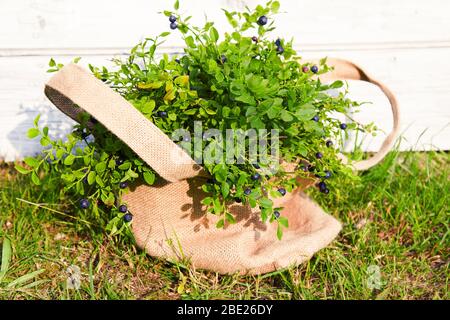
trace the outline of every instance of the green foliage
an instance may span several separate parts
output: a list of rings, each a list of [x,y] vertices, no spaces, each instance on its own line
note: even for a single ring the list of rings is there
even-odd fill
[[[237,199],[254,207],[260,206],[262,220],[278,222],[278,238],[282,237],[282,229],[289,226],[280,207],[281,217],[275,218],[272,198],[282,196],[274,190],[280,187],[290,191],[299,185],[298,177],[314,179],[314,175],[322,177],[327,170],[352,180],[356,178],[351,171],[338,160],[336,148],[326,148],[325,141],[332,138],[340,146],[345,135],[339,128],[339,122],[329,115],[338,113],[345,114],[348,107],[359,107],[358,103],[346,98],[346,92],[341,92],[336,96],[327,95],[327,90],[344,87],[342,81],[326,84],[321,83],[312,72],[303,72],[302,68],[312,66],[297,56],[291,41],[279,38],[284,50],[280,55],[274,40],[268,36],[274,29],[273,16],[279,9],[279,2],[273,1],[245,12],[224,12],[233,29],[231,33],[220,34],[210,21],[200,28],[189,24],[189,18],[178,14],[178,0],[174,6],[175,11],[164,11],[164,15],[177,17],[178,29],[186,44],[184,55],[178,58],[165,55],[158,61],[155,56],[156,49],[171,32],[165,32],[154,38],[147,38],[134,47],[126,59],[114,59],[116,66],[113,71],[103,67],[90,66],[92,73],[119,93],[147,118],[170,136],[176,130],[182,128],[194,132],[194,121],[202,121],[203,129],[215,128],[224,133],[226,129],[275,129],[280,131],[280,154],[283,160],[300,164],[289,172],[282,168],[275,173],[271,172],[268,164],[261,163],[257,170],[246,157],[243,164],[216,163],[203,165],[213,178],[202,187],[210,195],[202,201],[208,208],[208,212],[222,216],[216,227],[223,227],[225,222],[234,223],[236,219],[226,208]],[[90,200],[93,214],[97,213],[99,204],[112,209],[113,217],[109,226],[109,230],[123,230],[117,225],[119,214],[114,207],[121,203],[121,196],[128,190],[119,188],[119,182],[141,180],[151,185],[157,177],[155,172],[100,124],[91,124],[89,115],[85,114],[65,141],[49,139],[47,128],[39,130],[38,119],[28,133],[29,138],[40,138],[45,149],[43,157],[26,159],[27,168],[16,165],[18,172],[30,174],[34,184],[40,184],[40,170],[47,172],[51,166],[60,173],[64,191]],[[318,75],[331,71],[323,58],[319,65]],[[203,147],[221,144],[214,138],[203,139]],[[259,26],[256,22],[262,14],[270,18],[267,25]],[[351,122],[347,130],[365,130],[369,128]],[[52,59],[49,64],[50,72],[59,70],[62,66]],[[304,164],[316,168],[314,173],[303,171]],[[327,183],[330,189],[334,188],[335,182],[331,178]],[[255,173],[261,173],[261,179],[251,180]],[[323,152],[323,158],[315,159],[316,152]],[[252,189],[250,195],[243,194],[246,188]],[[161,111],[167,112],[167,117],[159,117]],[[267,142],[269,149],[273,142],[269,136]],[[95,139],[86,140],[86,135],[92,135]],[[321,121],[311,120],[316,114]],[[117,165],[118,159],[124,159],[123,164]],[[257,42],[251,39],[258,34]]]

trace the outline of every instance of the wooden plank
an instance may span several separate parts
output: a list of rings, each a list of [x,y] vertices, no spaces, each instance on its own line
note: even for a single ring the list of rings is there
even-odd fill
[[[281,12],[276,20],[278,28],[273,36],[295,37],[295,43],[303,46],[327,46],[322,49],[329,49],[339,47],[350,48],[355,46],[375,43],[382,47],[426,46],[430,47],[447,46],[450,40],[450,21],[447,16],[450,11],[450,2],[446,0],[380,0],[376,1],[368,0],[343,0],[339,1],[327,0],[282,0]],[[112,1],[102,0],[94,1],[86,0],[70,1],[48,0],[25,0],[21,1],[9,0],[1,0],[0,6],[0,54],[12,49],[61,48],[126,48],[131,46],[143,37],[155,35],[168,30],[167,18],[157,13],[163,10],[172,8],[172,1],[162,0],[120,0]],[[205,13],[221,30],[226,28],[226,20],[220,8],[241,9],[246,5],[253,7],[263,1],[251,0],[218,0],[214,1],[190,0],[181,2],[181,12],[194,15],[193,22],[203,23]],[[180,36],[172,35],[165,45],[173,48],[181,45]]]
[[[449,104],[450,98],[450,65],[447,61],[450,54],[450,48],[443,49],[377,50],[360,52],[359,50],[339,52],[339,57],[345,57],[365,67],[369,72],[388,85],[397,95],[402,108],[403,119],[402,128],[405,140],[401,146],[401,150],[429,150],[433,148],[450,150],[449,132],[450,112]],[[25,56],[23,57],[8,57],[0,58],[0,107],[2,111],[0,121],[0,157],[12,160],[40,151],[38,142],[26,140],[25,134],[37,113],[43,113],[43,122],[50,125],[52,135],[61,136],[70,129],[71,122],[48,102],[43,93],[43,85],[50,75],[45,72],[49,56]],[[372,101],[374,105],[367,105],[360,114],[355,116],[357,120],[365,123],[374,121],[382,129],[386,131],[390,130],[391,124],[389,107],[385,98],[377,88],[360,83],[350,83],[351,96],[360,101]],[[111,56],[87,55],[81,60],[84,65],[91,63],[95,65],[107,64]],[[367,150],[377,150],[384,136],[380,136],[374,139],[368,139],[363,146]],[[316,58],[331,54],[327,51],[305,52],[305,58]],[[65,56],[55,56],[56,61],[69,62],[73,57]]]

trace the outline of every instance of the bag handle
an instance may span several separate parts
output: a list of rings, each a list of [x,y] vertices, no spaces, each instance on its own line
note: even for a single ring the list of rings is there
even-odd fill
[[[388,99],[390,103],[393,117],[393,126],[392,130],[384,140],[381,147],[378,152],[374,154],[371,158],[353,163],[352,166],[357,170],[366,170],[380,162],[387,154],[391,149],[399,133],[400,127],[400,112],[397,100],[394,95],[385,85],[371,77],[360,67],[349,61],[341,59],[329,58],[327,61],[327,65],[334,67],[334,70],[325,74],[319,76],[321,81],[344,80],[359,80],[368,82],[378,86]],[[341,155],[343,161],[348,163],[348,159],[343,155]]]
[[[204,170],[184,151],[164,133],[121,96],[112,90],[100,80],[74,63],[64,67],[49,80],[45,87],[45,93],[52,103],[75,121],[79,121],[78,114],[84,110],[91,115],[126,144],[162,177],[171,182],[179,181],[205,173]]]

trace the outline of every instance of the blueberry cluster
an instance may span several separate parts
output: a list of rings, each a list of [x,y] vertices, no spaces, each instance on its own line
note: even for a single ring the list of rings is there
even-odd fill
[[[132,220],[133,216],[128,210],[127,206],[123,204],[118,207],[118,211],[125,214],[123,217],[123,218],[125,222],[129,222]],[[80,208],[85,210],[89,208],[90,207],[90,203],[88,199],[84,198],[80,200],[79,203]],[[120,185],[121,188],[125,188],[127,186],[126,182],[122,182]]]
[[[127,206],[123,204],[118,207],[119,212],[124,213],[123,220],[127,223],[132,221],[133,216],[128,210]]]
[[[174,30],[177,29],[178,25],[176,21],[177,21],[177,18],[173,15],[172,14],[169,18],[170,25],[170,29]]]
[[[276,47],[276,51],[279,55],[280,54],[284,53],[284,48],[282,46],[280,38],[279,40],[278,38],[275,42]]]

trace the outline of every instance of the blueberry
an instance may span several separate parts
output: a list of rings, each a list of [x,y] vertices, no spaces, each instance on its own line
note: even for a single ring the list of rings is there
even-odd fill
[[[277,54],[281,54],[284,53],[284,48],[280,46],[276,49]]]
[[[253,164],[253,167],[256,169],[260,169],[260,165],[258,163],[254,163],[256,164]]]
[[[248,196],[249,195],[250,195],[252,191],[251,190],[250,188],[246,188],[244,191],[244,194]]]
[[[124,160],[120,158],[118,159],[116,159],[116,165],[119,166],[122,164],[123,164]]]
[[[278,47],[282,46],[281,45],[281,41],[282,40],[278,39],[275,41],[275,45]]]
[[[226,62],[227,60],[226,56],[225,55],[221,55],[221,60],[220,60],[222,64]]]
[[[278,219],[280,216],[280,212],[278,211],[274,211],[274,216]]]
[[[132,222],[131,221],[133,217],[134,216],[130,213],[126,213],[123,217],[124,221],[128,223],[128,222]]]
[[[327,140],[326,142],[326,146],[329,147],[330,147],[334,144],[333,143],[331,140]]]
[[[312,118],[313,121],[318,122],[319,121],[319,117],[320,116],[316,115]]]
[[[325,174],[324,178],[329,179],[332,175],[332,173],[331,172],[327,170],[326,172],[325,170]]]
[[[302,69],[303,72],[305,73],[309,72],[309,67],[307,66],[303,66]]]
[[[345,123],[341,123],[340,126],[341,129],[344,130],[347,128],[347,124]]]
[[[325,182],[322,181],[317,184],[317,185],[319,188],[319,190],[323,192],[323,190],[327,189],[327,186]]]
[[[157,115],[162,118],[166,118],[168,114],[167,113],[166,111],[159,111],[158,110]]]
[[[176,58],[178,59],[175,59],[175,62],[179,64],[180,64],[180,59]]]
[[[286,193],[286,189],[282,188],[279,188],[278,191],[283,197]]]
[[[329,190],[330,189],[326,188],[323,190],[320,191],[323,192],[325,194],[329,194]]]
[[[255,36],[254,36],[251,38],[252,40],[253,41],[256,43],[258,42],[258,38]]]
[[[191,137],[189,136],[185,136],[185,138],[184,136],[182,140],[185,142],[190,142],[191,141]]]
[[[315,65],[311,67],[311,71],[314,73],[317,73],[318,71],[318,67]]]
[[[87,177],[84,177],[82,181],[85,185],[86,184],[88,183]]]
[[[263,15],[264,16],[259,17],[257,21],[257,23],[261,26],[266,25],[268,21],[267,17]]]
[[[259,180],[261,177],[259,173],[256,173],[252,175],[251,178],[253,180]]]
[[[127,206],[122,204],[123,205],[120,205],[118,209],[120,211],[118,212],[125,213],[128,211]]]
[[[79,204],[81,209],[85,209],[89,208],[90,204],[88,200],[86,199],[81,199]]]
[[[122,189],[126,188],[128,186],[127,182],[120,182],[119,187]]]
[[[323,154],[321,152],[317,152],[315,155],[317,159],[319,159],[323,158]]]
[[[235,200],[236,203],[240,203],[243,201],[241,199],[236,197]]]
[[[170,22],[170,29],[174,30],[177,29],[178,25],[176,22],[172,22],[171,24]]]
[[[172,23],[176,22],[177,18],[173,15],[172,14],[169,18],[169,21]]]

